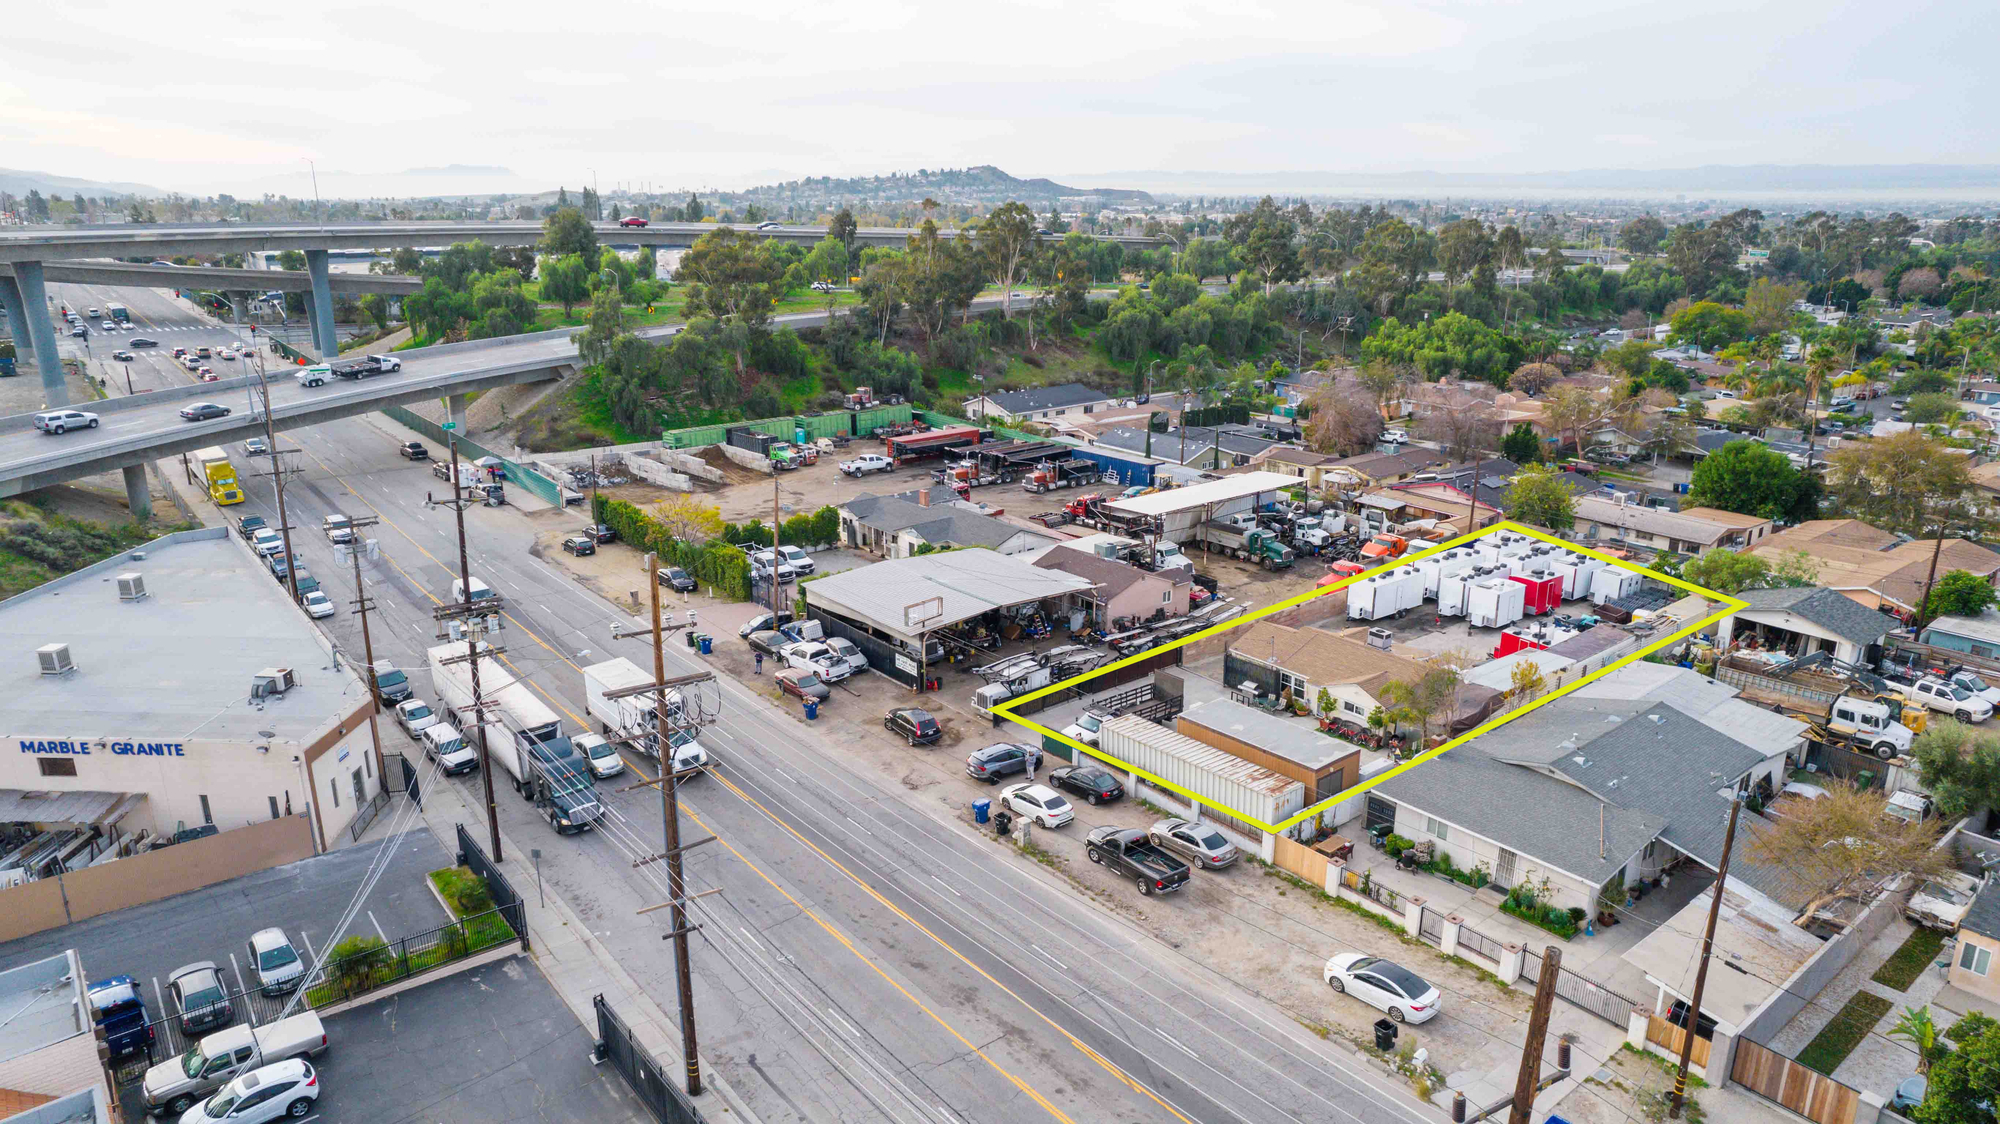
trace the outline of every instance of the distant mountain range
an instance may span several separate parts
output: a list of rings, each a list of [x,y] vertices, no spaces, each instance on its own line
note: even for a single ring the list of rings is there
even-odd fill
[[[0,169],[0,191],[24,197],[31,190],[39,191],[45,196],[55,195],[66,198],[79,193],[91,198],[133,195],[156,197],[166,195],[159,189],[146,184],[97,181],[60,176],[38,171],[7,169]]]
[[[1250,195],[1268,192],[1295,195],[1474,195],[1593,192],[1617,195],[1711,194],[1715,193],[1878,194],[1902,191],[1986,199],[2000,198],[2000,165],[1903,164],[1899,165],[1714,165],[1662,170],[1602,169],[1517,173],[1445,172],[1421,170],[1397,172],[1295,172],[1123,171],[1065,177],[1079,183],[1142,184],[1153,191],[1176,194]]]

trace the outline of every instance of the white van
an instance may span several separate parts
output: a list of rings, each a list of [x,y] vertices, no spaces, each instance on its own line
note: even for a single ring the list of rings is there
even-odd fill
[[[420,729],[419,736],[427,755],[432,758],[446,775],[456,775],[468,772],[477,767],[478,757],[476,750],[465,741],[459,731],[450,724],[441,721]]]
[[[497,601],[499,596],[481,579],[474,577],[471,581],[471,600],[475,603],[490,599]],[[454,579],[452,584],[451,601],[456,604],[466,601],[466,588],[462,580]]]
[[[142,1081],[142,1094],[147,1110],[154,1115],[167,1114],[177,1118],[202,1097],[240,1075],[267,1064],[288,1059],[316,1056],[327,1050],[328,1038],[318,1015],[307,1012],[254,1028],[240,1024],[203,1037],[187,1051],[147,1070]]]

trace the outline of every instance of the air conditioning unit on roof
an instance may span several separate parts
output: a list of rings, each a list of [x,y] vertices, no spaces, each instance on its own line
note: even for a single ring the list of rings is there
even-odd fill
[[[68,644],[55,643],[38,648],[37,653],[41,674],[45,676],[68,676],[76,670]]]
[[[120,601],[133,602],[144,600],[148,595],[142,574],[136,571],[117,575],[116,579]]]

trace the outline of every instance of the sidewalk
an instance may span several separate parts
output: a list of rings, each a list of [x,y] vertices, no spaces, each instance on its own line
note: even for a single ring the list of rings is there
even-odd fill
[[[592,998],[601,994],[630,1029],[635,1040],[659,1062],[662,1075],[685,1089],[685,1074],[676,1062],[681,1056],[678,1018],[669,1015],[631,978],[562,899],[544,886],[539,895],[522,895],[533,960],[582,1025],[595,1037],[597,1023]],[[456,785],[432,782],[422,789],[422,819],[445,847],[454,846],[456,825],[464,823],[477,839],[485,838],[482,812],[466,802]],[[704,1060],[701,1070],[706,1090],[696,1104],[713,1124],[727,1118],[756,1124],[759,1119],[712,1064]],[[535,886],[534,872],[519,859],[531,853],[502,831],[501,838],[509,860],[499,865],[518,891]],[[363,836],[362,844],[381,840],[405,796],[398,796]]]

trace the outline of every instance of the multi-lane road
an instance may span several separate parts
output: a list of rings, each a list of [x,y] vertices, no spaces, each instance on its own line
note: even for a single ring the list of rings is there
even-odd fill
[[[1175,1121],[1415,1124],[1430,1114],[1229,978],[1233,965],[1201,963],[995,851],[909,791],[831,759],[793,716],[725,678],[720,720],[704,734],[721,764],[684,790],[685,839],[714,834],[719,841],[689,853],[690,890],[723,889],[696,902],[696,980],[705,1054],[764,1121]],[[363,563],[376,656],[419,669],[436,627],[430,613],[456,570],[456,538],[450,514],[423,505],[431,474],[394,453],[407,434],[375,414],[297,430],[280,440],[302,471],[286,487],[300,557],[343,602],[350,573],[311,530],[329,512],[379,516],[379,557]],[[466,516],[472,567],[508,600],[503,655],[574,728],[584,728],[580,666],[621,654],[650,667],[644,642],[609,638],[632,618],[530,553],[538,535],[579,517],[572,513],[474,508]],[[520,800],[500,799],[503,831],[542,852],[541,875],[666,1011],[677,1009],[663,914],[636,913],[666,898],[657,865],[634,869],[633,859],[658,851],[662,824],[657,795],[603,785],[613,820],[600,832],[560,839]],[[218,344],[231,337],[163,294],[80,289],[58,294],[85,306],[119,302],[155,338]],[[130,365],[135,385],[182,386],[190,377],[167,360],[145,356]],[[225,513],[276,515],[269,478],[249,477],[249,502]],[[337,642],[359,656],[358,625],[345,613],[328,622]],[[669,675],[703,667],[677,646],[669,649]]]

